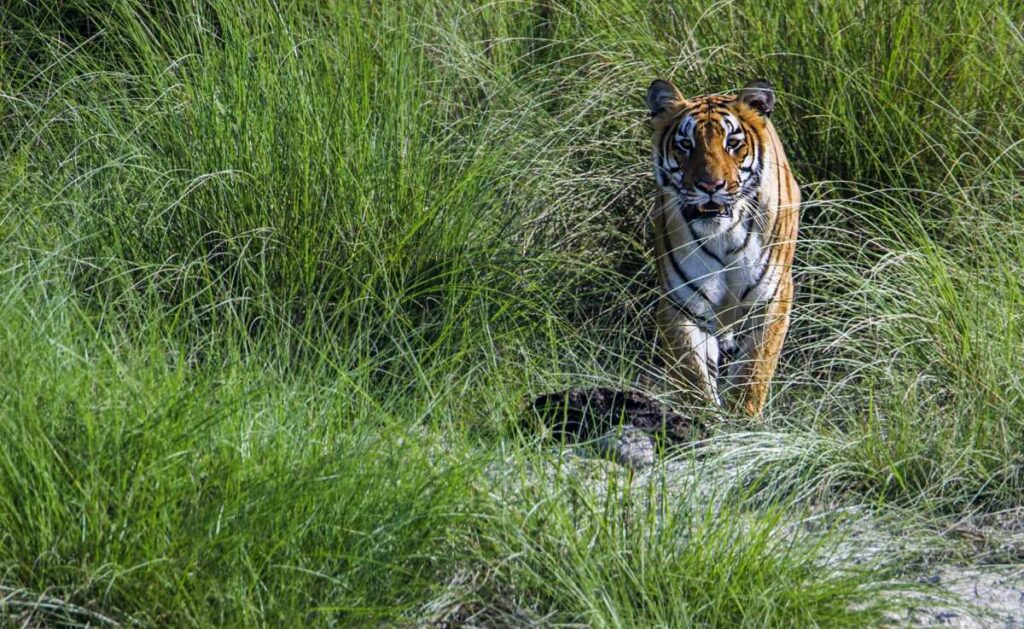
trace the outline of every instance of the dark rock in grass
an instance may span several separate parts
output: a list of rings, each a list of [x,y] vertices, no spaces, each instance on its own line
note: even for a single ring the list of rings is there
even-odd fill
[[[685,416],[664,407],[656,400],[640,392],[617,390],[601,387],[584,389],[574,388],[539,396],[532,401],[533,414],[543,430],[556,440],[569,443],[593,440],[605,437],[609,432],[622,427],[630,427],[654,435],[663,435],[670,442],[688,442],[704,438],[707,434],[703,426],[694,418]]]

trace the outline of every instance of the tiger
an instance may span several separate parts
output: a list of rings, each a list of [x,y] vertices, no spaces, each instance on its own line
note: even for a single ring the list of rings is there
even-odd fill
[[[653,163],[657,194],[652,218],[660,293],[656,314],[659,337],[664,341],[670,379],[724,410],[723,394],[750,417],[761,416],[788,328],[794,289],[792,267],[797,236],[801,195],[782,145],[770,118],[777,100],[772,85],[763,79],[752,80],[735,95],[716,94],[687,98],[671,83],[660,79],[652,82],[645,97],[653,128]]]

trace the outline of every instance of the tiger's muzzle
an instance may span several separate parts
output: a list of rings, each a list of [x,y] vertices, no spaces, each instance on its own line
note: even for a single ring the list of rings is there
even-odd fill
[[[716,186],[712,189],[703,182],[698,182],[697,188],[692,195],[692,203],[691,218],[733,218],[735,203],[735,198],[725,190],[724,182],[720,183],[714,182]]]

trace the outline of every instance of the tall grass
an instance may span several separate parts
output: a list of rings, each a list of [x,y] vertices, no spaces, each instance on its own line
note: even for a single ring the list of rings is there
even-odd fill
[[[1016,3],[701,3],[580,2],[414,3],[140,2],[72,1],[6,5],[0,12],[0,148],[0,434],[0,610],[16,619],[45,623],[284,624],[463,622],[614,625],[765,624],[863,624],[878,620],[877,573],[835,571],[826,560],[832,539],[782,533],[813,497],[900,505],[931,517],[1018,504],[1024,491],[1022,286],[1024,174],[1024,14]],[[548,476],[555,455],[518,434],[523,397],[562,385],[600,383],[670,392],[658,373],[651,323],[655,291],[645,229],[651,189],[642,91],[654,76],[671,77],[688,94],[733,89],[755,75],[770,78],[780,93],[776,121],[805,191],[794,322],[765,425],[722,420],[699,469],[727,498],[644,502],[623,471],[581,481],[575,472]]]

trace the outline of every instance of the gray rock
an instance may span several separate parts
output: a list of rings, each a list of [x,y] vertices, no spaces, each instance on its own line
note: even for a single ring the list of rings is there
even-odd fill
[[[653,465],[656,458],[656,446],[654,438],[643,429],[633,426],[625,426],[609,432],[594,441],[591,446],[599,455],[608,458],[625,467],[636,469],[641,469]]]

